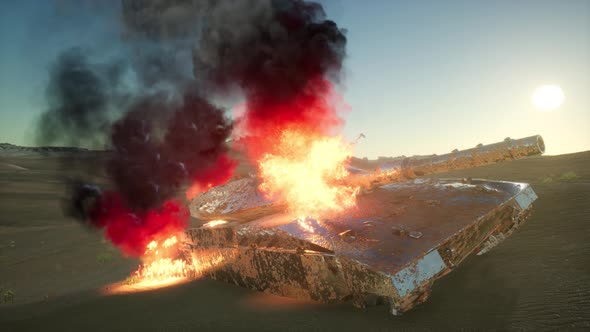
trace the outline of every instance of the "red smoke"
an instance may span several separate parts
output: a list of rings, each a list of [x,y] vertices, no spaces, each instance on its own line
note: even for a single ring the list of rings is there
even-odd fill
[[[144,254],[147,244],[152,241],[164,238],[182,231],[188,226],[189,214],[186,208],[181,202],[174,200],[165,201],[160,208],[152,209],[140,214],[126,207],[121,196],[113,192],[108,192],[98,198],[98,199],[91,214],[96,226],[105,229],[105,234],[109,240],[126,254],[132,256],[140,256]]]
[[[128,255],[139,256],[144,253],[147,244],[183,231],[188,224],[189,214],[184,204],[173,199],[180,189],[188,183],[196,183],[204,188],[224,183],[232,176],[236,165],[228,156],[226,141],[232,131],[232,124],[225,116],[223,111],[196,94],[187,92],[181,105],[173,110],[168,121],[160,121],[152,113],[165,111],[155,98],[146,98],[114,124],[111,139],[114,149],[109,155],[107,171],[116,189],[112,192],[103,193],[84,185],[74,191],[73,204],[78,216],[90,217],[90,223],[96,227],[105,229],[107,238]],[[94,207],[89,214],[84,211],[86,206],[83,202],[89,198],[95,198]],[[166,128],[164,136],[157,131]]]
[[[305,88],[301,90],[299,94],[292,96],[287,100],[277,101],[272,95],[267,98],[259,96],[250,98],[245,105],[246,109],[238,119],[238,131],[247,135],[241,140],[240,148],[245,150],[250,158],[256,161],[265,154],[273,151],[279,136],[285,129],[296,128],[311,134],[326,135],[332,134],[342,126],[344,122],[338,113],[344,105],[340,104],[342,99],[334,90],[332,83],[323,77],[318,77],[310,80]]]
[[[106,237],[126,255],[139,257],[144,254],[147,246],[151,241],[164,239],[183,231],[189,224],[190,215],[184,203],[178,200],[170,199],[163,202],[160,207],[151,208],[141,212],[128,207],[120,193],[114,192],[106,192],[97,198],[90,215],[94,226],[105,230]],[[237,163],[224,154],[219,157],[214,164],[194,175],[193,180],[198,190],[195,194],[206,190],[211,187],[225,183],[233,174]]]
[[[237,166],[238,162],[229,158],[230,157],[224,154],[219,157],[216,162],[193,177],[191,186],[187,189],[186,194],[187,199],[190,200],[200,193],[206,191],[211,188],[222,184],[228,181],[232,177]]]
[[[220,185],[228,181],[232,176],[237,166],[237,162],[231,159],[225,154],[219,157],[216,162],[209,167],[203,170],[193,178],[193,183],[197,183],[203,186],[215,186]]]

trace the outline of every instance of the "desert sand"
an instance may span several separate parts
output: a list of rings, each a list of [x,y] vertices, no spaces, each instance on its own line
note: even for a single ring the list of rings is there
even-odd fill
[[[64,179],[78,171],[75,165],[62,163],[56,155],[25,154],[0,156],[0,289],[15,295],[12,299],[0,297],[0,315],[1,331],[118,331],[141,330],[173,331],[212,330],[300,331],[421,330],[507,330],[590,329],[590,151],[566,155],[537,157],[440,175],[437,177],[472,177],[531,183],[539,198],[535,203],[532,217],[516,233],[486,255],[471,257],[450,274],[435,283],[429,301],[401,316],[389,316],[385,305],[358,310],[349,303],[334,305],[316,304],[273,296],[206,279],[154,291],[121,295],[105,295],[99,290],[107,284],[124,280],[139,264],[138,260],[124,257],[98,233],[64,217],[60,206],[64,191]],[[93,175],[94,181],[105,182],[98,171]]]

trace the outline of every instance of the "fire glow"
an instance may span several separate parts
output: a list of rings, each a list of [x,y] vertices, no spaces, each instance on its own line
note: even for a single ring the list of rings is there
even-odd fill
[[[179,247],[180,244],[178,238],[181,236],[180,233],[161,240],[153,240],[147,244],[145,254],[141,257],[142,263],[137,270],[130,275],[124,282],[108,286],[105,293],[111,294],[137,292],[156,289],[182,283],[195,277],[194,268],[192,264],[183,257]]]
[[[183,233],[179,233],[159,241],[151,241],[147,246],[145,253],[141,258],[143,264],[124,281],[107,286],[103,291],[107,295],[148,291],[181,284],[201,277],[221,266],[227,263],[226,258],[217,251],[201,250],[197,252],[193,251],[189,255],[181,250]]]
[[[149,243],[146,251],[142,259],[145,263],[134,273],[141,282],[148,283],[161,283],[176,279],[188,277],[191,270],[190,264],[181,258],[171,258],[178,255],[178,241],[177,236],[172,236],[160,242],[154,240]]]
[[[215,186],[225,183],[231,178],[238,163],[227,156],[227,155],[223,155],[218,158],[214,164],[199,172],[198,177],[193,178],[191,185],[185,190],[186,199],[191,200],[197,195],[210,189]]]
[[[283,199],[287,201],[290,211],[301,217],[311,216],[318,217],[330,212],[338,212],[355,206],[356,198],[359,188],[342,184],[342,182],[349,174],[345,166],[351,155],[351,145],[346,143],[341,137],[337,136],[330,137],[295,129],[286,129],[279,137],[275,153],[269,153],[263,156],[259,163],[259,175],[262,182],[260,186],[261,191],[271,197]]]

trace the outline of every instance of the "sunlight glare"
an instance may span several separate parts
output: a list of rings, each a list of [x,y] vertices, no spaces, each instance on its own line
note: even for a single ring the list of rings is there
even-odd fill
[[[559,108],[564,101],[565,97],[563,90],[559,86],[555,85],[545,85],[537,88],[534,92],[531,99],[534,106],[540,110],[549,111]]]

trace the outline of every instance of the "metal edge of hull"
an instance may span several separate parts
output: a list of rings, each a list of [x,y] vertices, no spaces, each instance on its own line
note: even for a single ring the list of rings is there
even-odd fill
[[[514,232],[528,217],[532,208],[532,203],[537,197],[529,184],[518,184],[521,190],[508,200],[478,219],[471,225],[443,241],[440,245],[411,262],[392,275],[374,270],[361,262],[334,253],[317,251],[313,248],[283,249],[266,246],[257,246],[253,243],[243,243],[231,228],[221,228],[214,230],[206,230],[220,238],[209,243],[195,242],[195,232],[203,231],[202,228],[187,230],[187,234],[192,241],[186,246],[196,265],[211,265],[211,257],[224,262],[205,272],[204,276],[245,287],[278,295],[329,303],[351,300],[356,307],[385,303],[389,303],[391,314],[398,314],[409,310],[427,299],[434,281],[450,272],[468,256],[474,252],[479,255],[487,252]],[[271,239],[275,234],[269,231],[268,235]],[[217,243],[226,243],[222,248]]]

